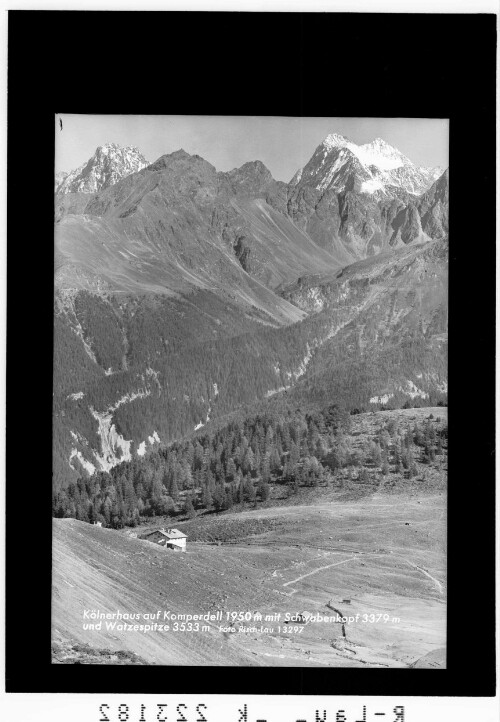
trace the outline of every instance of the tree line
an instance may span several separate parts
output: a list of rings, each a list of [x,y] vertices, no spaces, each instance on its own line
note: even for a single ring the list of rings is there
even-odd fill
[[[376,477],[394,472],[410,478],[418,473],[417,463],[431,464],[443,452],[447,444],[447,426],[438,426],[431,420],[402,429],[392,417],[382,425],[374,437],[357,447],[350,435],[351,415],[334,404],[322,410],[307,412],[299,410],[269,413],[234,419],[216,432],[203,434],[181,443],[175,443],[150,453],[147,457],[120,464],[109,472],[98,472],[89,477],[83,477],[53,493],[53,512],[55,517],[71,517],[92,523],[98,521],[110,527],[136,526],[143,519],[157,516],[192,517],[201,511],[216,512],[267,503],[274,487],[284,487],[288,494],[297,494],[300,488],[343,482],[342,471],[348,468],[351,478],[361,483],[369,483]]]

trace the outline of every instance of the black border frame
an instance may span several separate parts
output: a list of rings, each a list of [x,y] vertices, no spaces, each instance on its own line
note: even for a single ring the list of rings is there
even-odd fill
[[[9,11],[8,124],[8,300],[7,325],[7,512],[6,687],[8,692],[324,694],[492,696],[495,692],[495,479],[494,475],[495,183],[495,109],[496,15],[115,12]],[[448,558],[448,668],[444,670],[261,668],[112,667],[50,665],[51,466],[51,411],[53,280],[53,184],[54,116],[55,112],[341,116],[450,117],[451,198],[450,293],[450,426]],[[474,645],[474,668],[467,666],[467,646]],[[474,616],[479,595],[481,616]]]

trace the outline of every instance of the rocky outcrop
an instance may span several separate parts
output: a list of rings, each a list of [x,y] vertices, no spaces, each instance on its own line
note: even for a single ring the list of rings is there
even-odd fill
[[[442,174],[440,168],[419,168],[401,153],[381,139],[359,146],[343,136],[332,134],[323,141],[303,169],[297,172],[288,187],[287,212],[296,224],[307,232],[314,241],[326,249],[343,265],[416,240],[442,237],[441,214],[447,215],[447,197],[434,191],[436,178]],[[436,208],[438,194],[441,205]]]
[[[449,173],[447,169],[442,175],[419,200],[417,205],[423,230],[429,237],[436,239],[443,238],[448,235],[449,197]]]

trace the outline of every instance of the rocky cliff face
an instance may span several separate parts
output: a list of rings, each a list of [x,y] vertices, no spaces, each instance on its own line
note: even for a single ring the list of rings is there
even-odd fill
[[[90,160],[78,168],[68,173],[61,173],[56,176],[55,185],[56,194],[79,193],[96,193],[112,185],[121,179],[146,167],[148,163],[136,147],[121,147],[113,142],[98,147]]]
[[[410,242],[437,237],[437,224],[426,221],[423,229],[420,219],[421,215],[418,199],[425,192],[430,192],[430,188],[443,171],[439,168],[421,168],[416,166],[402,153],[379,138],[370,143],[359,146],[339,134],[331,134],[320,144],[307,164],[297,172],[287,188],[287,211],[296,224],[311,236],[315,242],[328,250],[343,265],[378,253],[388,247],[399,247]],[[434,199],[430,193],[427,203],[434,206]]]
[[[419,200],[417,206],[424,232],[432,238],[443,238],[447,236],[448,232],[449,198],[449,173],[447,169],[442,175]]]

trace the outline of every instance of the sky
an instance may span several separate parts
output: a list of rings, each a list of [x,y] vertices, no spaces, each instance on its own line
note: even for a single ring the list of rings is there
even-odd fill
[[[136,146],[149,162],[153,162],[162,155],[171,153],[181,148],[191,154],[197,154],[212,164],[219,171],[228,171],[249,161],[260,160],[267,166],[276,180],[289,181],[297,170],[305,165],[317,147],[329,133],[340,133],[359,145],[380,137],[403,153],[418,166],[435,166],[448,167],[448,120],[442,119],[305,117],[230,116],[81,115],[60,113],[56,117],[56,172],[73,170],[88,160],[99,145],[111,142],[124,146]],[[59,118],[64,125],[60,131]]]

